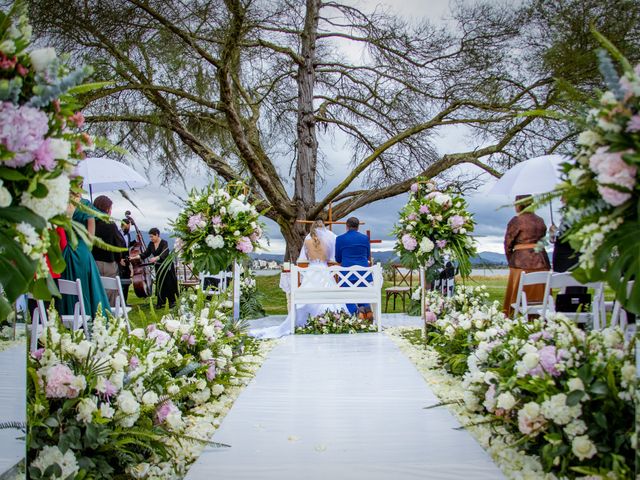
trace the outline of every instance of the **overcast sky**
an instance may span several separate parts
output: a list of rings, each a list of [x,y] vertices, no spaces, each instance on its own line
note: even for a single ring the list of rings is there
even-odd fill
[[[110,194],[114,202],[113,217],[122,218],[125,210],[131,209],[134,217],[144,232],[155,226],[167,232],[169,221],[175,218],[180,210],[179,198],[185,196],[185,189],[179,181],[167,187],[161,186],[159,176],[153,170],[145,172],[136,159],[132,157],[131,162],[137,170],[148,178],[151,183],[148,187],[130,193],[130,197],[140,208],[140,213],[117,193]],[[498,208],[512,201],[506,197],[486,195],[487,191],[496,180],[485,174],[485,183],[478,192],[467,197],[472,212],[478,225],[475,232],[481,251],[503,252],[502,241],[506,224],[513,215],[513,208]],[[374,238],[383,240],[382,244],[375,246],[375,250],[389,250],[393,248],[393,240],[390,233],[407,196],[402,195],[397,197],[378,202],[358,210],[354,214],[367,224],[362,229],[370,229]],[[409,19],[426,17],[435,22],[447,21],[449,0],[387,0],[383,1],[355,0],[351,3],[365,10],[380,5],[386,5]],[[327,173],[328,180],[318,193],[319,199],[339,182],[349,168],[350,152],[343,144],[343,138],[337,136],[336,141],[320,136],[319,142],[330,169]],[[466,138],[462,129],[441,130],[440,136],[434,139],[440,154],[457,151],[463,146],[478,147]],[[188,187],[202,187],[213,180],[206,168],[194,163],[185,175]],[[284,253],[284,242],[276,223],[265,218],[271,253]],[[548,210],[540,212],[549,226]],[[336,227],[336,233],[342,233],[344,227]]]

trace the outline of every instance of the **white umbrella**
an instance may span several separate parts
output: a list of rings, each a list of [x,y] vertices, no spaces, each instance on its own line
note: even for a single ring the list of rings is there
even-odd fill
[[[560,164],[568,161],[570,158],[559,155],[545,155],[543,156],[535,157],[519,163],[504,173],[504,175],[499,179],[488,193],[498,195],[504,195],[513,197],[517,195],[532,194],[539,194],[552,191],[560,181]]]
[[[84,188],[88,190],[91,194],[95,193],[119,190],[128,190],[145,186],[150,183],[141,175],[132,168],[123,163],[103,157],[93,157],[82,160],[78,165],[76,173],[84,178],[83,183]]]

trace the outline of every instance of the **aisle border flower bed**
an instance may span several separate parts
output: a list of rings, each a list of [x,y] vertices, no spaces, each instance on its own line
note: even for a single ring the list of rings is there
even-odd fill
[[[377,326],[370,320],[364,319],[344,311],[336,312],[326,311],[325,313],[309,318],[304,327],[296,327],[295,334],[353,334],[361,332],[377,332]]]

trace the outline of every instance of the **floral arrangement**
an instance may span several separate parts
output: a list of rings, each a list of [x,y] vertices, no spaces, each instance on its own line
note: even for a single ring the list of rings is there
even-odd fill
[[[240,276],[240,319],[253,319],[265,317],[266,313],[261,302],[265,295],[257,289],[257,283],[252,271],[250,268],[241,267]]]
[[[546,472],[552,478],[579,478],[583,475],[591,475],[595,478],[630,478],[635,454],[634,404],[637,384],[634,362],[634,343],[625,344],[621,329],[613,328],[586,333],[561,315],[536,320],[508,319],[500,311],[500,305],[481,302],[474,306],[472,296],[470,301],[457,302],[468,305],[466,312],[449,309],[450,301],[445,298],[438,302],[432,302],[439,314],[431,323],[426,340],[419,335],[403,334],[415,345],[419,345],[428,357],[430,370],[441,366],[453,376],[447,379],[452,388],[444,394],[443,403],[464,405],[458,412],[466,418],[465,425],[473,430],[477,427],[487,439],[489,450],[500,463],[512,461],[509,457],[516,456],[521,468],[540,472],[530,478],[543,478]],[[496,448],[495,444],[507,447],[508,455]],[[531,456],[527,461],[519,451]]]
[[[62,328],[56,319],[48,323],[43,340],[45,346],[32,354],[28,364],[28,466],[30,478],[73,478],[91,473],[92,478],[176,478],[185,474],[188,466],[200,453],[242,386],[247,383],[261,359],[258,355],[262,344],[250,339],[213,304],[205,305],[203,296],[192,302],[194,309],[181,308],[178,316],[166,316],[158,323],[135,329],[129,334],[121,320],[99,318],[95,319],[92,341],[85,340],[81,332],[70,332]]]
[[[247,196],[244,192],[246,188],[243,184],[228,185],[229,190],[215,186],[208,186],[202,191],[193,191],[185,202],[185,206],[172,225],[176,242],[176,250],[186,262],[193,264],[197,271],[215,273],[226,269],[234,260],[241,261],[248,258],[248,254],[260,248],[259,242],[263,232],[263,226],[259,220],[259,213],[254,205],[250,204]]]
[[[611,58],[604,50],[599,51],[600,68],[608,88],[592,106],[585,117],[579,121],[577,127],[582,131],[578,137],[572,161],[563,165],[563,182],[549,198],[561,197],[565,200],[562,210],[565,223],[569,227],[564,234],[572,246],[579,254],[579,265],[573,275],[581,281],[606,281],[629,310],[640,313],[640,285],[636,282],[631,295],[627,294],[627,281],[640,277],[640,261],[637,254],[640,238],[636,233],[640,230],[638,182],[640,158],[640,64],[633,68],[617,49],[595,31],[594,33],[620,63],[623,72],[620,77]],[[549,201],[548,196],[541,201]]]
[[[466,210],[466,202],[461,196],[438,191],[434,183],[429,181],[419,181],[411,185],[408,202],[401,211],[399,220],[393,231],[397,238],[395,249],[399,254],[402,263],[412,268],[423,266],[427,269],[427,280],[433,280],[448,261],[457,261],[461,275],[466,278],[471,272],[470,258],[476,254],[475,241],[470,235],[474,228],[473,216]]]
[[[0,296],[0,316],[7,313],[9,305],[20,295],[29,291],[39,298],[50,298],[57,290],[53,282],[47,281],[49,270],[47,258],[53,271],[60,272],[64,267],[55,226],[61,226],[71,233],[71,221],[66,215],[70,189],[79,189],[78,180],[71,179],[78,160],[83,157],[83,151],[91,147],[92,141],[88,135],[76,133],[85,120],[73,96],[77,86],[93,72],[88,66],[71,71],[51,48],[30,49],[32,31],[21,3],[17,3],[6,13],[0,12],[0,243],[0,279],[7,298]]]
[[[349,334],[361,332],[377,332],[377,326],[369,320],[356,316],[344,311],[335,312],[327,311],[324,313],[314,317],[309,317],[307,324],[305,326],[296,328],[296,333],[303,334],[338,334],[347,333]]]

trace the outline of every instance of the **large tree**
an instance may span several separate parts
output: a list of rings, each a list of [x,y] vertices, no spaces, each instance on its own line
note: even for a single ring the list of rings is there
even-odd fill
[[[633,53],[638,43],[639,6],[637,0],[569,0],[559,1],[531,0],[519,6],[483,2],[456,3],[452,9],[452,21],[442,25],[425,20],[405,21],[382,8],[366,13],[344,2],[315,0],[31,0],[30,4],[37,31],[79,60],[95,66],[97,80],[114,80],[114,85],[85,97],[87,118],[93,127],[137,153],[151,155],[164,166],[167,177],[184,174],[185,160],[196,156],[225,181],[249,180],[255,199],[270,207],[266,215],[277,222],[293,257],[300,251],[304,230],[296,220],[326,216],[331,201],[335,217],[342,217],[363,206],[405,192],[417,175],[436,177],[461,164],[472,164],[497,176],[500,168],[536,154],[555,151],[573,135],[562,122],[520,115],[532,109],[567,109],[567,100],[558,89],[554,77],[566,77],[588,90],[596,84],[597,73],[592,68],[594,42],[588,31],[591,21]],[[343,179],[328,178],[330,192],[318,199],[319,185],[331,162],[319,149],[319,136],[349,138],[351,169]],[[442,155],[434,148],[433,138],[452,126],[465,126],[463,132],[474,137],[478,147]]]

